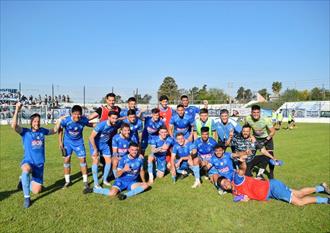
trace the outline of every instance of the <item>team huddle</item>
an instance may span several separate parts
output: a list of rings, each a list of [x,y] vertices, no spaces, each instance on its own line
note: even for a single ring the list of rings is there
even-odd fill
[[[69,116],[64,116],[58,119],[53,129],[47,129],[40,127],[40,114],[33,114],[30,118],[30,129],[19,127],[17,118],[23,104],[17,103],[12,125],[13,129],[23,137],[24,155],[21,165],[22,172],[18,186],[23,190],[25,209],[31,205],[30,192],[39,193],[42,189],[45,158],[45,136],[58,133],[60,149],[63,157],[64,179],[63,189],[70,187],[71,155],[75,153],[79,161],[84,185],[83,194],[93,193],[111,196],[117,196],[121,200],[134,196],[146,190],[155,182],[168,174],[174,183],[192,174],[195,179],[191,188],[201,187],[202,176],[211,183],[219,194],[223,195],[230,192],[234,195],[234,201],[243,201],[254,200],[265,201],[271,199],[276,199],[297,205],[316,203],[330,204],[330,197],[308,196],[313,193],[324,193],[330,196],[330,191],[326,183],[311,187],[298,190],[291,189],[279,180],[274,179],[274,171],[276,166],[280,166],[284,163],[275,157],[273,138],[275,134],[275,129],[271,120],[260,115],[260,107],[256,105],[251,106],[251,115],[247,116],[243,125],[230,118],[228,109],[221,109],[219,118],[214,120],[209,118],[207,107],[201,109],[190,105],[188,97],[184,95],[175,110],[168,106],[168,96],[160,96],[159,101],[159,107],[152,109],[149,115],[136,107],[136,99],[132,97],[128,99],[128,106],[125,110],[115,105],[115,94],[109,92],[106,96],[106,105],[102,106],[89,116],[83,116],[82,107],[78,105],[73,106]],[[92,167],[93,188],[89,187],[85,145],[83,137],[84,127],[92,127],[93,129],[88,141],[90,155],[92,159]],[[99,168],[102,168],[102,177],[99,181]],[[98,117],[100,123],[92,123]]]

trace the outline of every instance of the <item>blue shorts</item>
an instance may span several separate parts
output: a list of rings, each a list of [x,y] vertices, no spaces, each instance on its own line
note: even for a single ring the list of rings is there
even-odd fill
[[[223,173],[219,172],[216,168],[212,167],[208,172],[208,174],[209,176],[216,175],[216,174],[220,176],[224,176],[227,179],[231,181],[233,180],[233,172],[235,171],[231,172]]]
[[[212,168],[208,171],[208,175],[210,176],[218,174],[219,176],[219,174],[218,170],[213,167],[210,167]]]
[[[66,157],[71,156],[74,151],[77,156],[77,157],[82,158],[86,157],[86,152],[84,144],[77,145],[73,145],[72,143],[64,141],[64,147],[66,154],[65,158]]]
[[[143,134],[142,136],[141,145],[141,149],[145,150],[151,142],[151,141],[154,136],[155,135]]]
[[[179,170],[177,169],[181,170],[188,170],[189,168],[188,162],[186,161],[182,161],[179,167],[179,168],[176,169]],[[178,159],[176,159],[175,162],[176,164],[178,161]]]
[[[156,170],[161,172],[165,173],[166,169],[167,165],[166,167],[166,156],[162,156],[160,157],[156,156],[153,155],[154,158],[155,156],[156,165]]]
[[[198,155],[198,156],[202,162],[203,161],[209,162],[212,156],[212,154],[207,154],[205,155]]]
[[[120,192],[124,191],[126,188],[129,192],[131,190],[131,186],[136,183],[139,183],[136,181],[125,181],[120,178],[116,178],[118,179],[115,179],[115,181],[113,185],[113,187],[117,188]]]
[[[101,144],[97,145],[97,148],[100,154],[101,155],[105,157],[111,157],[111,155],[110,148],[108,144]],[[90,154],[92,155],[94,154],[94,150],[92,145],[91,144],[90,142],[89,144],[90,150]]]
[[[32,173],[32,181],[33,181],[41,185],[43,184],[44,165],[45,164],[37,164],[37,165],[25,160],[24,159],[21,163],[21,166],[25,164],[27,164],[31,167]]]
[[[270,187],[269,192],[267,198],[268,199],[272,198],[273,199],[281,200],[286,202],[291,203],[292,192],[290,188],[289,188],[282,182],[278,180],[274,179],[270,179],[269,181],[270,183]]]

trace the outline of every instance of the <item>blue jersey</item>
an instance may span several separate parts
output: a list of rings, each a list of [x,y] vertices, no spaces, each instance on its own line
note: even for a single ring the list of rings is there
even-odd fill
[[[197,115],[200,111],[200,109],[198,107],[190,105],[191,106],[186,107],[185,110],[185,114],[187,114],[191,116],[192,116],[193,119],[195,119],[196,113]]]
[[[112,147],[113,149],[117,148],[118,157],[122,157],[128,153],[129,143],[130,145],[131,139],[129,138],[125,138],[119,133],[114,136],[112,140]]]
[[[176,157],[177,158],[186,157],[190,155],[192,153],[193,149],[196,149],[195,145],[191,142],[187,142],[186,144],[182,145],[182,146],[177,143],[174,146],[172,152]]]
[[[169,136],[163,140],[158,136],[156,136],[152,138],[150,144],[152,147],[159,148],[163,146],[165,144],[169,146],[169,147],[174,144],[174,140],[173,138]],[[164,151],[155,153],[153,154],[157,157],[164,157],[167,155],[167,151]]]
[[[34,132],[30,129],[26,128],[22,128],[22,132],[20,134],[22,138],[23,141],[24,155],[23,161],[33,164],[43,164],[45,161],[45,135],[49,135],[49,130],[44,128],[40,128],[40,129]]]
[[[120,117],[127,117],[127,113],[129,109],[127,108],[123,108],[125,109],[121,109],[120,113]],[[138,108],[133,109],[135,110],[137,117],[140,113],[142,111]]]
[[[124,172],[119,178],[124,181],[129,182],[133,181],[137,181],[139,174],[140,171],[143,165],[143,159],[138,156],[135,158],[134,158],[129,155],[126,155],[119,161],[117,169],[120,170],[121,170],[126,166],[124,165],[128,164],[131,170],[127,172]]]
[[[226,177],[227,179],[232,180],[234,171],[233,164],[232,160],[231,153],[227,152],[225,152],[221,158],[219,158],[215,155],[213,154],[209,162],[212,166],[211,170],[212,169],[216,169],[217,173],[222,176]]]
[[[153,121],[152,117],[148,116],[144,118],[146,119],[145,120],[143,134],[145,135],[149,135],[154,136],[158,135],[158,132],[160,128],[165,126],[164,122],[160,119],[157,121]]]
[[[84,143],[83,140],[83,128],[90,123],[87,117],[83,116],[81,117],[79,121],[76,122],[72,120],[71,116],[67,116],[64,120],[61,121],[61,127],[65,129],[64,136],[64,142],[69,142],[71,145],[71,143],[75,145],[80,145]]]
[[[192,115],[186,114],[182,117],[181,118],[178,114],[174,114],[176,115],[173,115],[170,121],[170,125],[173,125],[174,127],[174,136],[176,136],[176,134],[180,132],[184,134],[185,138],[189,137],[191,130],[194,124],[194,118],[190,116]]]
[[[241,125],[235,121],[231,119],[228,119],[228,122],[225,124],[222,123],[221,120],[217,122],[216,121],[215,127],[218,137],[218,139],[222,141],[223,142],[229,138],[230,131],[234,131],[234,135],[241,133],[242,129]]]
[[[99,123],[98,123],[94,129],[95,132],[97,132],[97,134],[95,138],[95,141],[96,145],[104,144],[108,144],[109,140],[116,134],[119,127],[120,127],[118,123],[117,123],[114,125],[110,125],[109,126],[108,121],[103,121]]]
[[[210,137],[207,141],[203,141],[201,137],[199,137],[194,143],[197,150],[197,154],[204,160],[209,161],[214,151],[214,148],[217,143],[214,139]]]
[[[125,123],[127,123],[130,127],[130,134],[131,140],[137,143],[139,143],[139,134],[143,129],[143,122],[139,119],[137,117],[134,123],[130,123],[128,119],[126,119],[122,122]]]

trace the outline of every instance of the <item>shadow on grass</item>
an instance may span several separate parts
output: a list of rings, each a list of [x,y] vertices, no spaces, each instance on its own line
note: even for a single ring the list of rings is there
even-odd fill
[[[0,201],[6,200],[5,199],[10,197],[11,195],[16,193],[20,191],[21,190],[15,189],[13,190],[12,190],[0,192]]]

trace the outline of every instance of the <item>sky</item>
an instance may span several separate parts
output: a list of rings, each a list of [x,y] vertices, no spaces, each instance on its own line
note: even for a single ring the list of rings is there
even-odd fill
[[[209,87],[221,88],[234,97],[240,85],[255,91],[266,87],[270,93],[272,81],[281,81],[284,88],[308,89],[315,86],[329,88],[329,1],[1,1],[1,88],[16,88],[21,81],[23,94],[50,93],[52,83],[57,94],[69,93],[73,99],[81,100],[83,87],[86,86],[86,100],[91,101],[98,100],[113,88],[116,93],[127,99],[137,89],[140,94],[151,94],[154,102],[157,90],[166,76],[174,77],[180,88],[200,87],[205,84]]]

